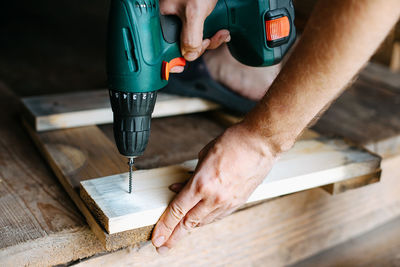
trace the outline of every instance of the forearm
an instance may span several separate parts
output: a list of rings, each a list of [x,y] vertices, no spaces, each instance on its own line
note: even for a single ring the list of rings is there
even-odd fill
[[[335,98],[369,58],[373,53],[399,18],[400,10],[400,1],[396,0],[381,1],[377,0],[336,0],[332,1],[320,1],[315,8],[299,43],[283,69],[257,107],[249,113],[243,121],[243,125],[252,132],[268,141],[274,149],[273,153],[284,151],[291,147],[297,137],[317,114]]]

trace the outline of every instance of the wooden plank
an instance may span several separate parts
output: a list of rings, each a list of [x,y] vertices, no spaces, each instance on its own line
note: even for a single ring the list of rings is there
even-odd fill
[[[399,216],[400,212],[400,198],[399,194],[400,180],[400,173],[398,169],[400,162],[400,156],[385,159],[382,163],[383,173],[381,182],[342,194],[332,196],[319,189],[312,189],[273,199],[259,205],[238,212],[219,221],[192,231],[190,235],[184,239],[165,255],[159,256],[149,241],[134,248],[123,249],[113,253],[90,258],[77,263],[78,267],[99,266],[197,266],[212,266],[216,264],[223,266],[265,266],[288,266],[323,250],[327,249],[365,233]],[[351,253],[347,253],[347,258],[351,260]],[[339,261],[341,254],[336,254]],[[368,238],[363,240],[368,243]]]
[[[175,194],[168,189],[169,185],[178,182],[182,182],[189,178],[198,161],[191,161],[178,165],[149,170],[135,171],[134,176],[134,194],[127,193],[128,173],[119,174],[101,178],[86,180],[81,182],[81,196],[107,232],[112,234],[155,224]],[[300,191],[360,176],[371,175],[377,178],[379,169],[379,158],[364,151],[348,145],[344,141],[322,138],[298,141],[292,149],[281,157],[264,181],[250,197],[247,203],[251,203]]]
[[[399,106],[400,100],[400,92],[399,88],[395,88],[370,80],[358,79],[352,86],[344,92],[319,120],[313,129],[322,134],[332,134],[344,137],[361,146],[364,146],[383,157],[389,157],[400,153],[400,110]]]
[[[341,181],[323,186],[321,187],[326,191],[331,194],[337,194],[342,193],[368,185],[379,182],[381,174],[381,170],[377,170],[377,172],[352,178],[344,181]]]
[[[24,110],[26,117],[33,128],[37,131],[42,131],[91,125],[112,123],[113,117],[109,101],[108,90],[104,89],[103,90],[89,91],[74,93],[38,96],[23,98]],[[156,105],[153,113],[153,117],[161,117],[207,111],[217,109],[218,105],[212,102],[203,99],[177,96],[160,93],[158,93]]]
[[[90,256],[103,250],[101,244],[86,225],[85,220],[58,182],[51,171],[40,156],[19,120],[19,102],[17,98],[4,84],[0,82],[0,228],[0,266],[24,266],[28,265],[43,266],[49,266]]]

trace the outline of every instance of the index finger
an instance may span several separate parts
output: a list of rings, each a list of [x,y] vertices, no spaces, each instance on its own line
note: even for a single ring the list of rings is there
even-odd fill
[[[154,229],[152,237],[152,241],[155,247],[160,247],[167,241],[171,235],[173,231],[178,224],[193,207],[201,200],[201,196],[194,191],[196,190],[192,190],[188,183],[177,196],[173,200],[169,205],[160,218]]]

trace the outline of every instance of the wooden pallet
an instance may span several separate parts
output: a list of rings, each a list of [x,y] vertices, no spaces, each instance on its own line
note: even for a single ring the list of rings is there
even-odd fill
[[[85,216],[91,227],[107,249],[115,249],[136,242],[148,239],[150,234],[151,226],[147,226],[142,228],[111,234],[106,233],[96,220],[88,208],[79,195],[78,190],[80,181],[95,178],[118,174],[126,171],[126,164],[124,159],[119,155],[111,141],[95,126],[89,126],[85,127],[44,132],[39,132],[32,130],[38,120],[31,120],[25,123],[30,130],[31,135],[46,158],[66,190]],[[350,187],[357,187],[370,182],[374,182],[379,175],[379,168],[371,167],[376,165],[376,159],[369,162],[370,169],[366,172],[353,174],[355,178],[351,180],[347,180],[350,176],[339,178],[335,181],[342,179],[347,181],[340,186],[329,186],[331,180],[319,183],[319,185],[327,184],[332,192],[340,192],[343,188]],[[357,176],[361,176],[366,182],[359,183]],[[284,194],[306,189],[300,188],[289,192],[280,192]],[[87,121],[82,124],[89,124],[94,122]],[[30,112],[31,116],[35,112]],[[364,156],[369,154],[364,152]]]
[[[127,167],[125,158],[118,153],[114,145],[97,126],[90,126],[52,131],[36,132],[29,123],[25,122],[25,124],[38,147],[49,163],[58,178],[72,199],[86,218],[93,231],[107,249],[115,249],[149,239],[155,215],[150,223],[142,224],[144,227],[108,234],[95,218],[86,204],[79,195],[79,185],[81,181],[125,172]],[[333,182],[341,181],[359,176],[368,177],[368,181],[375,181],[379,174],[379,157],[372,155],[361,149],[350,146],[342,142],[336,143],[331,139],[322,140],[315,139],[313,144],[309,148],[315,146],[315,142],[319,142],[317,147],[324,147],[330,143],[334,144],[332,152],[336,149],[341,155],[342,161],[333,166],[328,163],[330,159],[326,159],[325,163],[319,171],[321,175],[325,171],[333,175],[325,176],[325,180],[320,180],[315,184],[309,183],[306,187],[302,186],[285,191],[281,191],[276,196],[303,190],[312,187],[329,184]],[[318,173],[313,169],[304,169],[302,175],[292,173],[293,177],[301,178],[316,177],[312,174]],[[316,149],[315,155],[322,152]],[[168,204],[168,198],[162,205]],[[346,162],[342,159],[352,159]],[[297,185],[303,184],[300,180]]]
[[[399,179],[396,170],[400,159],[398,156],[383,162],[383,180],[379,183],[341,194],[331,196],[318,188],[296,193],[280,198],[276,198],[251,208],[240,211],[219,222],[198,229],[165,257],[158,257],[151,244],[141,244],[138,248],[120,250],[116,253],[106,254],[101,257],[92,258],[90,262],[104,265],[109,260],[114,263],[123,261],[134,266],[152,265],[184,265],[194,261],[209,265],[215,262],[245,264],[251,262],[255,265],[267,261],[272,265],[287,265],[363,233],[399,215],[400,207],[398,196]],[[1,154],[7,163],[1,170],[2,185],[12,186],[12,190],[1,197],[0,208],[10,208],[9,202],[4,202],[5,197],[17,199],[11,203],[19,203],[16,208],[24,214],[23,218],[39,223],[41,227],[36,230],[24,220],[15,221],[14,217],[7,217],[10,224],[0,224],[0,230],[15,226],[19,231],[8,232],[7,237],[1,242],[0,256],[2,264],[23,265],[30,264],[43,265],[53,265],[88,257],[96,253],[104,252],[100,243],[86,226],[81,217],[67,199],[36,153],[35,149],[30,148],[30,143],[17,121],[15,98],[10,97],[6,90],[2,90],[1,136],[3,145]],[[152,137],[145,156],[138,161],[138,166],[158,166],[182,161],[194,157],[199,149],[214,135],[218,135],[222,129],[203,115],[165,118],[153,122]],[[111,126],[106,125],[101,127],[102,131],[112,138]],[[187,128],[186,135],[180,135],[176,130]],[[180,153],[164,153],[164,149],[173,150]],[[196,254],[187,257],[190,250],[197,250]],[[114,165],[109,166],[117,173],[121,172]],[[126,171],[125,160],[121,164],[122,171]],[[60,136],[59,143],[69,143]],[[186,136],[198,133],[195,139]],[[21,178],[26,176],[26,171],[29,171],[29,179]],[[73,176],[74,171],[69,169],[69,177]],[[83,155],[87,153],[86,147],[82,147]],[[34,234],[44,237],[35,240]],[[100,176],[91,170],[93,177]],[[92,165],[90,160],[84,166]],[[378,80],[382,75],[374,75]],[[21,239],[18,244],[11,243]],[[103,167],[100,172],[106,174]],[[107,143],[111,139],[105,138]]]

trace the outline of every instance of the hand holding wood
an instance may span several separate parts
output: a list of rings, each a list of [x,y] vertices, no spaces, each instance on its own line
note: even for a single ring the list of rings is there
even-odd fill
[[[213,222],[230,214],[244,203],[266,176],[276,159],[276,154],[272,152],[267,142],[260,140],[260,137],[250,132],[240,124],[226,130],[225,133],[206,146],[199,154],[199,162],[192,177],[169,205],[159,220],[153,232],[152,241],[160,253],[164,253],[173,246],[193,228]],[[175,189],[180,185],[174,185]]]

